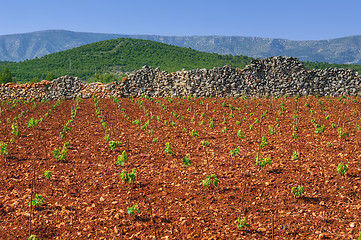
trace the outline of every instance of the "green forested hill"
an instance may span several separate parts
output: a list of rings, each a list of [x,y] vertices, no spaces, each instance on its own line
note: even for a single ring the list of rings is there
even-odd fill
[[[245,56],[219,55],[214,53],[201,52],[188,48],[184,48],[146,40],[123,38],[103,41],[86,45],[68,50],[47,55],[43,57],[17,63],[13,62],[0,62],[0,74],[5,67],[9,67],[16,81],[27,81],[35,79],[45,79],[49,76],[56,77],[67,75],[76,76],[84,80],[88,79],[96,74],[100,74],[112,72],[126,72],[138,69],[145,65],[156,67],[160,67],[161,70],[171,72],[183,69],[207,68],[220,67],[228,64],[234,67],[244,68],[253,59]],[[351,68],[361,72],[361,65],[334,64],[313,62],[304,62],[305,66],[309,69],[334,67]]]
[[[53,72],[55,76],[68,75],[76,76],[85,79],[94,75],[116,70],[125,72],[138,69],[145,65],[156,67],[160,67],[161,70],[171,71],[175,71],[183,69],[206,68],[211,68],[228,64],[237,67],[243,68],[250,62],[251,58],[243,56],[220,55],[212,53],[201,52],[187,48],[183,48],[146,40],[122,38],[119,39],[97,42],[61,52],[47,55],[43,57],[16,63],[12,63],[0,64],[0,72],[4,66],[8,66],[15,77],[17,81],[30,80],[36,77],[43,80],[49,72]]]

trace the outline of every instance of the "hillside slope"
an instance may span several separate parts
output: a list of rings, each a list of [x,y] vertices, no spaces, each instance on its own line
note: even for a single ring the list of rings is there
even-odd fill
[[[145,65],[154,67],[158,67],[169,72],[184,69],[207,68],[220,67],[228,64],[237,67],[243,68],[250,62],[251,58],[243,56],[220,55],[213,53],[206,53],[187,48],[183,48],[152,41],[136,39],[121,38],[118,39],[102,41],[86,45],[68,50],[47,55],[41,58],[15,63],[0,64],[0,72],[4,66],[9,66],[17,80],[29,80],[35,77],[44,79],[47,73],[52,72],[57,76],[66,75],[76,76],[84,79],[94,75],[96,73],[103,73],[111,71],[124,72],[138,69]]]
[[[134,38],[155,41],[182,47],[188,47],[200,51],[220,54],[243,55],[249,56],[255,58],[265,58],[271,56],[291,56],[296,57],[303,61],[318,62],[361,64],[361,36],[353,36],[335,39],[311,41],[295,41],[283,39],[262,38],[256,37],[228,36],[173,36],[139,35],[109,34],[75,32],[62,30],[50,30],[20,34],[6,35],[0,36],[0,61],[22,61],[26,59],[32,59],[36,57],[41,57],[47,54],[58,52],[98,41],[120,38]]]

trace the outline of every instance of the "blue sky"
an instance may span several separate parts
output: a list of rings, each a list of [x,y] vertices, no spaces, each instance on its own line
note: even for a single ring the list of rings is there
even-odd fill
[[[293,40],[314,40],[329,39],[353,35],[361,35],[361,0],[345,0],[341,1],[325,0],[305,0],[301,1],[287,0],[250,0],[246,1],[238,0],[188,0],[184,1],[164,0],[104,0],[100,1],[86,0],[0,0],[1,5],[0,22],[0,35],[29,32],[42,30],[57,29],[86,32],[162,35],[173,36],[209,35],[230,36],[248,36],[278,38],[283,38]]]

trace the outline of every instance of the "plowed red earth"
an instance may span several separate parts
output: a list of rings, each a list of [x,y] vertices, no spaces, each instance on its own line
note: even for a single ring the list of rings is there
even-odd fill
[[[112,152],[105,138],[105,129],[97,116],[93,98],[82,100],[73,123],[69,125],[71,129],[62,140],[58,135],[71,116],[71,110],[76,105],[76,100],[65,100],[54,110],[54,102],[39,103],[34,109],[32,103],[19,103],[13,108],[11,103],[3,103],[2,109],[9,109],[0,114],[0,140],[6,143],[9,155],[0,155],[0,239],[27,239],[31,233],[39,239],[272,239],[356,239],[361,229],[361,173],[360,160],[361,131],[356,130],[360,120],[360,99],[300,97],[297,104],[297,112],[294,98],[264,99],[185,99],[173,98],[171,103],[166,99],[119,99],[127,117],[123,115],[115,102],[110,99],[100,99],[99,106],[111,139],[123,143]],[[261,169],[256,165],[255,156],[259,150],[261,136],[268,138],[268,145],[261,149],[261,155],[271,158],[273,164]],[[31,197],[35,166],[34,193],[44,196],[44,204],[34,209],[31,218],[31,232],[29,221],[31,211],[28,205]],[[52,153],[55,148],[61,148],[65,142],[70,142],[66,160],[56,161]],[[202,186],[202,182],[209,174],[216,174],[220,184],[214,189],[208,189]],[[124,183],[119,176],[123,170],[130,171],[134,168],[138,175],[134,182]],[[34,128],[26,127],[30,118],[41,119],[49,109],[53,109],[52,113]],[[325,126],[325,132],[316,134],[309,111],[311,107],[315,122]],[[298,139],[292,139],[292,127],[295,113],[299,120]],[[114,162],[124,149],[129,157],[123,167]],[[340,162],[348,164],[349,171],[343,176],[336,171]],[[303,186],[305,193],[297,198],[291,192],[292,187]],[[21,135],[13,135],[7,118],[18,126]],[[246,220],[250,227],[239,230],[237,226],[237,218]],[[128,215],[127,208],[137,204],[140,212],[132,216]],[[345,139],[338,138],[337,125],[350,135]],[[182,159],[187,153],[191,156],[192,164],[188,167],[183,164]],[[164,151],[166,142],[170,143],[174,154],[169,154]],[[239,156],[231,156],[229,151],[240,146]],[[236,137],[239,128],[245,131],[246,139]],[[49,181],[43,176],[46,170],[51,171],[52,177]],[[270,111],[259,123],[254,123],[266,110]],[[22,118],[14,119],[21,111],[29,109]],[[195,128],[200,135],[196,139],[190,132]],[[215,128],[209,128],[210,117],[214,118]],[[267,129],[270,125],[278,132],[272,135]],[[292,159],[293,150],[299,153],[298,160]],[[148,119],[150,123],[146,130],[140,129]],[[209,142],[208,148],[200,143],[205,139]],[[240,121],[241,116],[246,118],[239,126],[235,121]],[[140,127],[132,122],[137,119],[141,121]],[[176,125],[164,124],[165,120],[176,123]],[[279,115],[281,107],[285,108],[283,114]],[[162,117],[162,121],[157,121],[156,116]],[[228,132],[221,133],[225,126]],[[153,138],[158,138],[158,142],[152,142]],[[17,143],[10,143],[12,137]],[[138,101],[143,101],[141,109]],[[150,135],[151,128],[155,134]]]

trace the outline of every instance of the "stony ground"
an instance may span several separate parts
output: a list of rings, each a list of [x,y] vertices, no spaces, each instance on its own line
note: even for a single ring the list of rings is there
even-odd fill
[[[361,189],[360,146],[361,142],[360,119],[360,98],[303,98],[255,99],[188,98],[126,99],[85,99],[79,102],[75,100],[51,101],[40,103],[29,102],[5,103],[1,104],[0,125],[0,141],[7,144],[8,155],[0,155],[0,235],[2,239],[25,239],[32,233],[41,239],[259,239],[356,239],[360,231]],[[269,157],[273,163],[263,169],[256,165],[255,157],[259,152],[265,157]],[[216,188],[205,188],[201,182],[214,173],[220,182]],[[57,161],[52,154],[55,147],[61,150],[65,142],[69,143],[65,159]],[[123,170],[130,172],[136,170],[136,180],[126,183],[120,177]],[[44,197],[44,203],[33,208],[27,205],[36,193]],[[343,176],[336,171],[339,163],[347,163],[349,171]],[[297,197],[291,192],[292,187],[304,186],[304,193]],[[123,166],[115,163],[124,150],[128,156]],[[30,118],[43,119],[36,127],[28,128]],[[251,227],[237,228],[237,219],[244,219]],[[133,215],[128,215],[128,208],[137,204],[139,211]],[[110,151],[109,141],[120,141],[121,145]],[[181,160],[189,153],[192,165],[186,166]],[[339,138],[337,128],[349,133],[346,138]],[[12,132],[12,123],[17,126],[20,134],[16,136]],[[69,128],[64,137],[59,136],[65,125]],[[53,175],[49,180],[43,175],[47,169]],[[172,154],[165,152],[166,143],[170,144]],[[260,149],[261,135],[267,145]],[[315,123],[319,124],[319,133],[315,132]],[[207,140],[210,146],[204,146]]]

